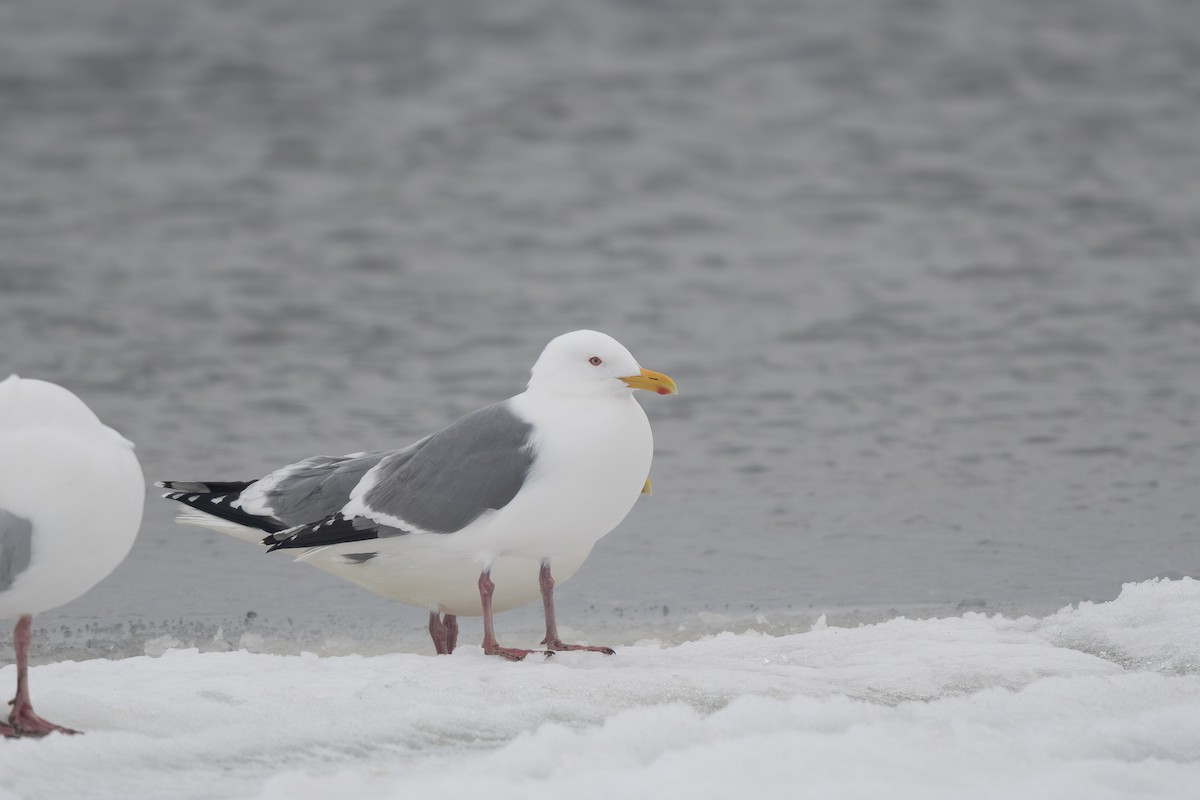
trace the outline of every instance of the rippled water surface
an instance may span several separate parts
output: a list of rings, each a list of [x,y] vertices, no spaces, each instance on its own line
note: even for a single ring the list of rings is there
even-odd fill
[[[643,398],[656,433],[654,490],[558,594],[565,624],[621,643],[648,629],[694,631],[836,614],[886,617],[892,609],[1031,611],[1117,596],[1121,582],[1200,573],[1196,490],[1200,476],[1200,6],[1188,0],[961,2],[505,0],[486,3],[284,0],[9,0],[0,4],[0,370],[68,385],[136,443],[148,478],[251,478],[295,458],[406,444],[474,408],[520,391],[543,343],[564,330],[595,326],[623,340],[645,365],[678,379],[679,398]],[[173,508],[151,495],[139,544],[112,578],[81,600],[39,618],[61,653],[142,652],[144,641],[274,646],[319,641],[326,650],[423,648],[424,614],[220,535],[173,525]],[[536,631],[537,608],[502,616],[505,630]]]

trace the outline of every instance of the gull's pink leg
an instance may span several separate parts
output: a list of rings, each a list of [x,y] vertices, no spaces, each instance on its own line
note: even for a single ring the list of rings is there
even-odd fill
[[[428,628],[437,654],[441,655],[450,653],[447,640],[447,629],[439,612],[430,610]]]
[[[484,629],[483,651],[486,655],[498,655],[509,660],[516,661],[523,660],[525,656],[531,653],[543,651],[501,647],[497,642],[494,635],[492,615],[492,597],[495,585],[490,578],[489,571],[485,570],[481,575],[478,583],[481,599]],[[545,655],[553,655],[547,651]]]
[[[447,654],[452,654],[457,645],[458,631],[458,627],[456,615],[448,614],[444,614],[444,626],[446,630],[446,640]]]
[[[30,700],[28,686],[28,652],[31,640],[31,615],[27,614],[20,617],[14,629],[13,639],[17,668],[17,688],[16,695],[10,703],[13,707],[8,720],[16,735],[40,737],[52,732],[74,734],[79,732],[49,722],[41,718],[33,711]]]
[[[615,651],[609,647],[597,646],[571,645],[565,644],[560,640],[557,630],[553,596],[554,580],[551,574],[549,559],[542,561],[539,577],[539,582],[543,600],[546,628],[546,637],[542,642],[551,651],[565,651],[580,650],[603,653],[614,656]]]
[[[449,614],[441,615],[435,611],[431,611],[429,619],[429,631],[435,647],[437,654],[451,654],[456,647],[458,630],[456,616]]]

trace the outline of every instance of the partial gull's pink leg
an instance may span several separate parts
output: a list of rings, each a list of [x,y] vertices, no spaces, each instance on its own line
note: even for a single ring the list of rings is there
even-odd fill
[[[437,654],[452,654],[457,644],[458,627],[456,616],[451,614],[442,615],[435,611],[431,611],[429,619],[429,631],[435,647]]]
[[[447,629],[438,611],[431,610],[429,616],[428,629],[435,647],[436,653],[440,655],[447,654],[451,652],[448,646],[447,635]]]
[[[516,661],[523,660],[526,655],[536,652],[545,652],[547,656],[553,654],[545,651],[501,647],[497,642],[494,635],[492,613],[492,597],[495,586],[490,577],[489,571],[485,570],[481,573],[478,584],[480,593],[484,627],[484,633],[483,650],[486,655],[498,655],[509,660]]]
[[[543,600],[546,628],[546,637],[542,642],[551,651],[570,651],[579,650],[604,653],[613,656],[615,652],[612,648],[600,646],[570,645],[563,643],[559,637],[557,630],[553,598],[553,590],[555,583],[550,570],[550,563],[548,559],[543,561],[540,569],[539,578],[540,587]]]
[[[28,652],[31,640],[31,615],[27,614],[19,618],[13,632],[13,644],[16,656],[17,672],[17,689],[15,697],[10,703],[13,707],[9,717],[9,724],[16,735],[39,737],[55,732],[74,734],[79,732],[49,722],[41,718],[33,711],[30,700],[28,686]]]

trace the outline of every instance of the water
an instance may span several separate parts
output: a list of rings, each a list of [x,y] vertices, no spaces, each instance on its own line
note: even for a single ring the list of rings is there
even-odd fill
[[[544,342],[562,331],[593,326],[622,339],[646,366],[673,375],[681,396],[643,399],[656,433],[655,490],[558,593],[565,625],[620,645],[649,630],[678,638],[755,623],[796,630],[826,611],[846,619],[885,618],[898,610],[1027,612],[1116,597],[1122,582],[1200,574],[1195,488],[1200,478],[1200,6],[1190,2],[857,2],[506,0],[502,2],[10,0],[0,10],[0,370],[67,384],[136,444],[148,478],[250,478],[301,456],[406,444],[474,408],[518,392]],[[39,658],[140,653],[149,640],[234,647],[248,631],[270,650],[421,650],[425,616],[281,557],[172,522],[173,508],[151,496],[140,540],[124,566],[84,599],[38,618],[51,644]],[[501,632],[536,632],[537,608],[502,616]]]

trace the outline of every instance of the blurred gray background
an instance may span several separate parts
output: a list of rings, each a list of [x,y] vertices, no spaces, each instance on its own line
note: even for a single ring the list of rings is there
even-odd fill
[[[559,595],[565,627],[611,643],[748,625],[778,629],[808,624],[820,612],[862,619],[897,613],[1034,612],[1117,595],[1122,582],[1200,573],[1196,493],[1200,484],[1200,4],[1187,0],[650,0],[186,0],[0,0],[0,370],[64,383],[137,444],[147,478],[252,478],[299,457],[407,444],[474,408],[519,392],[542,345],[559,332],[593,326],[620,338],[645,365],[676,377],[681,396],[643,399],[657,436],[653,497],[644,500]],[[38,620],[60,655],[141,653],[145,642],[319,650],[424,649],[425,614],[218,534],[173,525],[174,508],[151,493],[140,539],[126,564],[91,594]],[[501,617],[501,638],[537,629],[537,608]]]

